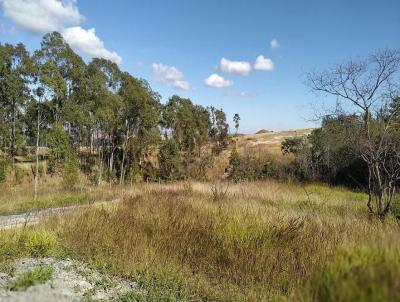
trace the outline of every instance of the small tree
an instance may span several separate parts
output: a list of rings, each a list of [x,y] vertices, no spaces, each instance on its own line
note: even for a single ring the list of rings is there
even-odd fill
[[[373,54],[366,59],[356,61],[352,60],[346,63],[337,65],[332,68],[322,72],[313,72],[308,74],[309,85],[313,90],[337,97],[338,101],[344,101],[355,107],[362,118],[361,127],[356,127],[349,133],[351,141],[356,142],[359,146],[359,156],[364,160],[368,167],[368,192],[369,196],[367,204],[370,211],[384,218],[390,210],[396,186],[400,176],[399,147],[393,133],[396,126],[395,117],[399,110],[398,106],[391,110],[387,110],[389,102],[393,101],[396,90],[394,83],[395,77],[400,68],[400,51],[387,49]]]
[[[235,129],[235,135],[239,134],[238,133],[240,118],[239,114],[237,113],[236,112],[233,118],[234,125]]]
[[[230,171],[229,176],[233,181],[237,182],[241,180],[241,161],[240,156],[235,146],[230,155],[229,160]]]

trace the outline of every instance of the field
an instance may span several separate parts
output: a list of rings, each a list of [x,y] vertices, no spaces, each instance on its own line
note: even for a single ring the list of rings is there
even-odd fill
[[[38,226],[15,230],[2,231],[0,255],[3,259],[3,268],[10,264],[17,257],[70,257],[87,263],[97,270],[137,282],[137,288],[118,298],[123,301],[371,301],[395,301],[400,299],[400,265],[398,261],[400,255],[399,224],[392,216],[384,223],[368,215],[365,209],[366,195],[339,188],[332,188],[322,185],[310,185],[304,186],[266,181],[240,184],[212,183],[140,184],[130,191],[125,189],[123,200],[119,203],[97,205],[48,219]]]
[[[32,198],[32,180],[25,179],[18,184],[3,183],[0,195],[0,212],[3,218],[10,214],[36,212],[40,213],[42,209],[66,206],[70,211],[53,214],[40,220],[39,224],[0,230],[0,270],[7,281],[0,285],[0,294],[14,302],[38,295],[40,301],[53,301],[57,291],[70,293],[62,301],[80,300],[85,301],[109,300],[122,301],[398,301],[400,297],[400,225],[395,215],[390,215],[384,222],[368,214],[366,207],[366,194],[339,187],[332,187],[322,184],[303,184],[270,180],[238,183],[219,180],[233,145],[216,159],[216,167],[209,173],[216,176],[207,182],[141,183],[119,186],[105,183],[95,188],[82,180],[74,190],[66,189],[58,177],[42,176],[38,201]],[[240,153],[253,152],[266,153],[278,160],[290,160],[281,156],[280,145],[282,138],[310,133],[308,129],[277,133],[265,133],[235,137],[235,146]],[[395,209],[399,207],[399,200],[395,199]]]

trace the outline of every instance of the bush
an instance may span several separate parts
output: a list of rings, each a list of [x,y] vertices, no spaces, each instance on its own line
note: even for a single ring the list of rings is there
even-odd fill
[[[397,249],[391,248],[369,247],[356,247],[339,251],[333,260],[316,272],[310,283],[308,295],[306,295],[307,300],[322,301],[400,301],[400,253]]]

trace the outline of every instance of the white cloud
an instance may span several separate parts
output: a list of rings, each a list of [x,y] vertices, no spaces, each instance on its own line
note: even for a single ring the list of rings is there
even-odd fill
[[[166,83],[178,89],[185,90],[190,90],[190,86],[188,82],[184,79],[184,75],[183,74],[180,70],[173,66],[163,65],[165,64],[159,63],[154,63],[153,62],[152,67],[153,72],[157,75],[159,81]]]
[[[79,12],[78,8],[75,0],[66,0],[62,1],[54,0],[0,0],[2,5],[3,11],[5,16],[10,18],[15,24],[30,32],[42,34],[52,31],[59,31],[67,26],[78,25],[84,18]]]
[[[274,64],[272,60],[261,55],[259,56],[258,56],[254,64],[254,69],[258,70],[271,71],[274,69]]]
[[[270,42],[270,48],[278,48],[279,46],[278,40],[275,38],[273,38]]]
[[[225,58],[222,58],[220,62],[220,66],[219,67],[221,71],[229,73],[234,73],[246,76],[248,75],[251,69],[251,64],[245,61],[231,61]]]
[[[5,16],[9,18],[18,26],[29,32],[39,34],[43,34],[54,31],[59,31],[74,50],[81,54],[108,59],[118,64],[122,61],[121,57],[115,52],[110,51],[105,48],[103,41],[95,34],[95,28],[87,29],[77,26],[84,20],[84,16],[80,14],[76,0],[0,0],[3,10]]]
[[[221,88],[233,85],[233,81],[227,80],[217,74],[211,74],[209,77],[204,80],[204,84],[207,86],[217,88]]]
[[[224,97],[229,97],[246,98],[255,98],[261,95],[261,93],[259,92],[255,92],[237,91],[229,91],[223,94]]]
[[[62,31],[62,34],[67,43],[75,50],[79,53],[90,56],[95,57],[107,59],[118,64],[122,63],[122,59],[116,52],[112,52],[106,49],[102,40],[101,41],[97,35],[96,37],[95,29],[93,28],[86,30],[78,26],[74,27],[67,28]]]

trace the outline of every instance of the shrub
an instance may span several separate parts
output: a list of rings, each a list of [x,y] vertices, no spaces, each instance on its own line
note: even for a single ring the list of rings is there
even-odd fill
[[[308,299],[317,301],[400,301],[400,254],[399,250],[392,248],[368,247],[354,247],[339,251],[333,260],[316,272],[311,281],[309,287]]]

